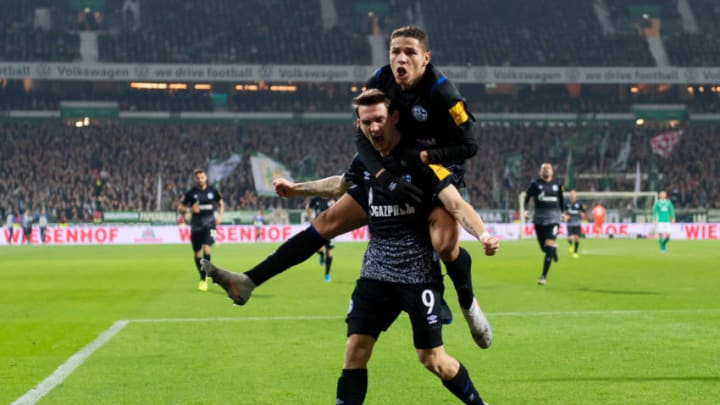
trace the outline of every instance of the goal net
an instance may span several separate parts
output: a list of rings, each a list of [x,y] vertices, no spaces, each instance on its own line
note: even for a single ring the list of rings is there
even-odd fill
[[[597,204],[601,204],[606,210],[605,223],[648,223],[652,222],[652,208],[657,198],[658,192],[586,192],[576,191],[577,201],[584,203],[586,217],[589,222],[592,222],[591,210]],[[519,196],[519,218],[521,230],[525,228],[526,222],[525,216],[529,209],[531,212],[533,208],[528,208],[524,204],[526,193],[522,192]],[[569,192],[564,192],[564,199],[566,204],[569,200]],[[525,232],[521,231],[519,236],[523,239]]]

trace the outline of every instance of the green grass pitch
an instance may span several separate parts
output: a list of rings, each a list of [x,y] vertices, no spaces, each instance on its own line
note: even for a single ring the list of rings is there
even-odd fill
[[[0,248],[0,403],[12,403],[21,398],[44,404],[331,404],[342,363],[345,338],[344,318],[365,245],[349,243],[337,245],[331,283],[325,283],[316,256],[258,288],[246,306],[234,308],[217,285],[205,293],[197,291],[197,279],[189,245],[72,247],[28,246]],[[482,396],[491,404],[717,404],[720,390],[720,241],[670,241],[668,254],[661,255],[654,240],[583,240],[580,259],[571,258],[565,240],[559,240],[560,263],[553,263],[546,287],[536,285],[543,258],[535,241],[504,242],[497,257],[482,257],[478,244],[464,243],[472,255],[475,292],[493,327],[494,343],[489,350],[480,350],[473,343],[449,283],[446,294],[456,320],[444,329],[445,349],[465,364]],[[458,402],[416,359],[407,318],[402,316],[379,340],[370,363],[367,404],[449,404]],[[271,252],[276,245],[216,245],[212,257],[217,266],[244,271]]]

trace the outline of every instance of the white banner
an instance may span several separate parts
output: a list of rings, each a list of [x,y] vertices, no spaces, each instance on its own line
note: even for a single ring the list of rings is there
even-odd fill
[[[292,182],[294,181],[288,170],[280,163],[260,153],[257,153],[250,158],[256,192],[260,196],[267,196],[274,197],[276,196],[272,182],[275,179],[281,177],[285,178]]]
[[[226,161],[211,160],[208,166],[208,178],[210,182],[220,182],[232,172],[238,165],[241,161],[241,156],[238,154],[232,154]]]
[[[67,80],[138,81],[163,82],[253,82],[263,80],[269,82],[318,82],[361,83],[366,81],[379,66],[355,65],[225,65],[203,64],[153,64],[54,62],[0,62],[0,78],[10,79]],[[439,66],[440,70],[450,79],[457,83],[541,83],[632,84],[642,83],[669,84],[707,84],[720,82],[720,67],[650,67],[644,68],[622,67],[539,67],[465,66]]]
[[[133,226],[81,226],[51,227],[47,228],[44,243],[48,245],[117,245],[140,244],[171,244],[190,243],[190,228],[186,226],[167,225],[157,226]],[[300,231],[306,229],[307,225],[268,225],[261,228],[257,236],[254,225],[223,225],[218,227],[215,237],[216,242],[229,244],[267,242],[276,243],[283,242]],[[673,240],[720,240],[720,223],[676,223],[671,226]],[[617,238],[654,237],[654,224],[609,223],[604,225],[602,238],[611,234]],[[521,227],[518,223],[488,223],[488,231],[502,240],[519,240]],[[367,242],[369,235],[366,226],[336,237],[336,242]],[[0,235],[0,246],[20,245],[22,240],[22,230],[16,227],[10,241],[8,228],[2,228]],[[533,225],[529,224],[522,227],[523,237],[527,239],[535,238]],[[30,238],[32,244],[40,244],[40,230],[35,226]],[[582,229],[585,234],[592,238],[592,224],[584,224]],[[463,230],[460,240],[469,241],[475,239]],[[564,237],[566,231],[563,224],[559,237]]]

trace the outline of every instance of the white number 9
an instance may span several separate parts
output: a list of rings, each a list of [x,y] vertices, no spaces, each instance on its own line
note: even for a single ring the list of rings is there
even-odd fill
[[[434,295],[432,291],[428,289],[427,289],[422,292],[421,296],[423,304],[428,308],[427,313],[427,314],[431,314],[433,308],[435,303],[435,299]]]

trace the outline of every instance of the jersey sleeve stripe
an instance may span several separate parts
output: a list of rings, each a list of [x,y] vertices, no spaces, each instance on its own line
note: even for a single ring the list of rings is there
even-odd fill
[[[447,80],[445,76],[443,75],[434,83],[430,90],[431,95],[432,94],[436,88]]]

